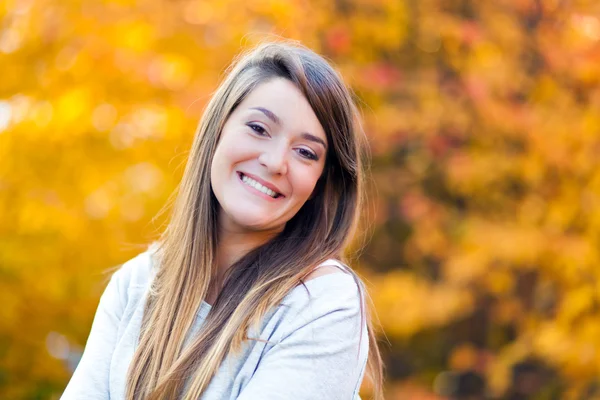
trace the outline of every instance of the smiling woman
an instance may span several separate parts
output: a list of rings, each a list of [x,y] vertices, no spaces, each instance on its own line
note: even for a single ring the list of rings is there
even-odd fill
[[[363,162],[366,143],[352,95],[335,70],[320,56],[296,42],[263,43],[238,58],[208,104],[197,131],[169,224],[159,241],[148,250],[123,265],[112,278],[101,299],[83,357],[63,395],[62,399],[239,399],[315,399],[346,400],[357,399],[363,376],[369,376],[374,399],[382,399],[383,370],[369,310],[365,305],[366,288],[356,273],[344,263],[344,252],[356,230],[363,197]]]
[[[291,219],[305,203],[314,191],[318,180],[324,171],[327,138],[323,128],[307,100],[297,87],[287,79],[275,78],[259,85],[242,101],[224,125],[212,163],[211,172],[212,189],[219,203],[219,220],[222,229],[230,233],[257,230],[275,235],[283,230],[287,221]]]

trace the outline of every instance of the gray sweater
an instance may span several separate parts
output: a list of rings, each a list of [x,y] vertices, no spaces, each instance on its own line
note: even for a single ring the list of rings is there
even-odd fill
[[[248,332],[248,337],[259,337],[270,342],[247,340],[240,355],[226,357],[202,396],[201,400],[288,400],[360,400],[358,392],[364,374],[369,347],[366,324],[361,325],[360,304],[361,299],[355,281],[343,264],[336,260],[328,260],[321,265],[335,265],[345,272],[319,276],[292,290],[277,308],[266,315],[261,325],[260,332]],[[149,284],[155,273],[153,252],[152,248],[123,264],[113,275],[101,297],[83,355],[61,399],[67,400],[124,399],[126,374],[138,341],[145,300]],[[212,307],[203,301],[184,346],[188,346]]]

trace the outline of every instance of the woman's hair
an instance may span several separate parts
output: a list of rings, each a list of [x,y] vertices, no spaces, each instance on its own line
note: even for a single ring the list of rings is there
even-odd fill
[[[325,59],[296,41],[263,42],[237,58],[228,69],[228,73],[207,105],[196,133],[187,165],[174,202],[170,220],[158,243],[156,274],[148,292],[138,345],[128,372],[126,395],[127,400],[141,398],[155,400],[181,397],[185,400],[197,399],[206,388],[226,355],[240,351],[244,340],[261,340],[245,336],[250,327],[258,326],[267,312],[280,304],[286,295],[309,275],[315,266],[330,258],[345,260],[344,253],[357,228],[363,199],[364,179],[363,165],[368,149],[352,93]],[[217,220],[219,205],[211,187],[211,164],[223,126],[230,115],[246,96],[259,85],[276,78],[288,79],[302,92],[326,132],[329,148],[323,173],[317,184],[315,195],[308,200],[277,236],[246,254],[227,270],[222,289],[196,338],[183,351],[183,342],[216,275],[216,251],[219,238]],[[368,308],[361,301],[361,318],[367,325],[369,341],[369,356],[366,375],[371,382],[375,399],[382,399],[383,366]],[[362,299],[364,287],[355,272],[351,271]]]

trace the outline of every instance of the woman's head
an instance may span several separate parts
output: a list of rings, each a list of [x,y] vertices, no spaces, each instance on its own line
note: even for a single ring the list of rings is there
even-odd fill
[[[295,225],[310,223],[303,228],[315,232],[314,222],[318,222],[322,229],[321,240],[332,231],[334,217],[344,228],[339,234],[348,235],[356,221],[355,211],[359,207],[361,184],[361,151],[366,148],[356,109],[351,95],[338,74],[325,59],[301,45],[286,42],[263,44],[240,56],[229,70],[229,74],[215,93],[207,108],[195,141],[192,156],[196,156],[195,177],[204,184],[199,189],[208,200],[209,188],[216,216],[222,227],[236,230],[281,232],[291,219]]]

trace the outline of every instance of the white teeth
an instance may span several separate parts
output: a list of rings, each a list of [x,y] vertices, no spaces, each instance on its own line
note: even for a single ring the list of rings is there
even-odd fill
[[[277,193],[270,189],[262,185],[256,181],[244,175],[242,177],[242,181],[248,185],[255,188],[260,191],[274,198],[277,194]]]

